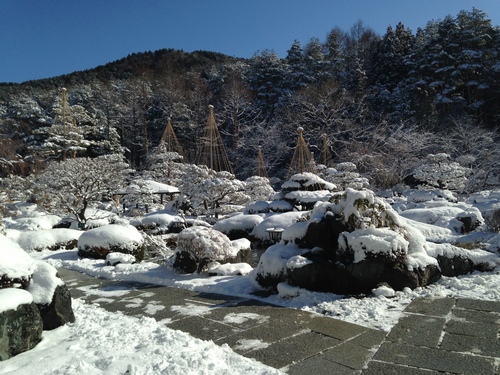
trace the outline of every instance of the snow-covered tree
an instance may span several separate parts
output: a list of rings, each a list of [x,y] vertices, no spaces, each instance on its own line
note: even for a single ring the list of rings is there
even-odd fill
[[[414,169],[412,175],[415,180],[423,187],[429,187],[446,189],[454,191],[462,191],[472,171],[468,168],[462,166],[458,163],[450,160],[450,155],[443,153],[437,154],[428,154],[423,163]]]
[[[244,188],[245,194],[249,196],[251,201],[261,201],[261,200],[265,201],[270,199],[275,192],[271,186],[268,178],[264,177],[256,176],[251,176],[243,182],[245,183]]]
[[[326,168],[321,170],[320,176],[324,178],[327,181],[332,183],[336,185],[339,190],[344,190],[349,187],[355,189],[360,190],[364,188],[368,188],[369,182],[367,178],[361,177],[359,173],[355,164],[351,162],[345,162],[336,164],[335,168]]]
[[[120,155],[109,155],[96,158],[74,158],[59,162],[52,162],[35,180],[37,191],[34,196],[50,211],[60,212],[72,214],[78,222],[85,223],[89,218],[86,210],[104,199],[112,201],[113,195],[119,188],[123,187],[128,176],[131,171],[128,164],[123,161]]]

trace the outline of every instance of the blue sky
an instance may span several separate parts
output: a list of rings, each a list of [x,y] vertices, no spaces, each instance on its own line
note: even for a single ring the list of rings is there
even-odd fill
[[[131,53],[149,51],[165,48],[181,49],[185,51],[204,50],[219,52],[233,56],[250,58],[256,52],[268,49],[273,50],[283,58],[295,39],[304,45],[314,36],[323,42],[330,30],[337,26],[347,31],[357,20],[361,20],[379,34],[383,34],[389,25],[395,26],[400,21],[414,31],[419,27],[424,27],[428,21],[442,19],[449,14],[454,16],[462,9],[471,10],[473,6],[485,12],[495,25],[500,25],[500,0],[494,0],[312,0],[162,0],[0,0],[0,82],[20,82],[33,79],[46,78],[92,68],[124,57]]]

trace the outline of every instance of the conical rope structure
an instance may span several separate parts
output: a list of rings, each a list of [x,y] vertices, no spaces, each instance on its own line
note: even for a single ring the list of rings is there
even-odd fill
[[[224,145],[215,121],[213,110],[215,108],[209,104],[209,115],[206,128],[205,129],[204,136],[200,139],[200,143],[198,149],[197,164],[202,164],[207,166],[211,169],[217,171],[226,171],[233,173],[231,165]]]
[[[170,118],[168,118],[167,124],[160,141],[160,147],[163,147],[166,152],[177,152],[180,156],[184,157],[183,149],[175,134]]]
[[[289,167],[288,176],[298,173],[302,173],[307,172],[316,173],[316,168],[313,156],[309,149],[307,144],[303,137],[303,128],[299,127],[297,130],[298,134],[298,138],[297,142],[291,162]]]

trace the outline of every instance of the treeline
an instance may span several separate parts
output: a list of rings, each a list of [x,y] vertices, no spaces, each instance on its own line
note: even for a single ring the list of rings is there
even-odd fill
[[[484,168],[486,153],[494,156],[500,112],[500,30],[478,8],[428,23],[425,28],[413,32],[400,23],[380,36],[361,22],[354,24],[349,31],[333,28],[324,41],[313,38],[304,47],[296,40],[282,59],[270,50],[258,52],[250,59],[239,59],[212,52],[197,51],[192,53],[170,50],[132,54],[125,58],[90,70],[44,80],[0,85],[0,130],[2,174],[20,173],[46,160],[33,152],[51,135],[41,130],[54,123],[61,88],[66,86],[69,104],[77,109],[79,126],[87,126],[86,137],[94,141],[87,148],[87,157],[123,150],[132,165],[139,169],[146,167],[146,157],[158,143],[170,118],[187,160],[194,162],[200,138],[207,120],[209,104],[213,105],[216,119],[234,169],[240,179],[255,174],[257,150],[260,145],[271,176],[283,176],[291,159],[297,137],[296,129],[301,126],[317,162],[325,164],[351,161],[378,186],[388,186],[402,181],[422,158],[431,153],[447,153],[454,159],[461,157],[469,168]],[[498,157],[493,165],[489,164],[490,174],[498,168]]]

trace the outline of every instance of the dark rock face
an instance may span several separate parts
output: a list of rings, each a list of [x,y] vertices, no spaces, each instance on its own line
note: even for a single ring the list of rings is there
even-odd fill
[[[307,256],[307,254],[304,256],[313,262],[300,268],[287,269],[288,284],[314,291],[341,294],[357,294],[363,291],[362,285],[356,280],[346,267],[341,264],[333,262],[325,258],[314,256]]]
[[[338,248],[338,239],[340,234],[348,229],[347,226],[340,222],[340,217],[333,214],[325,216],[325,219],[319,222],[311,222],[308,226],[306,235],[300,240],[299,247],[310,248],[319,247],[325,250],[325,257],[335,261]]]
[[[5,360],[25,351],[29,350],[36,346],[42,339],[43,324],[39,310],[36,305],[33,303],[21,305],[15,310],[8,310],[0,313],[0,361]]]
[[[355,294],[367,294],[380,283],[386,283],[395,290],[402,290],[406,287],[413,289],[431,284],[439,279],[441,275],[438,268],[430,265],[423,270],[409,270],[402,264],[387,259],[383,256],[368,258],[358,263],[342,262],[334,262],[326,257],[308,253],[303,256],[313,262],[301,267],[287,270],[288,284],[319,292],[327,292],[346,295]]]
[[[440,266],[442,275],[449,277],[453,277],[467,274],[473,271],[473,264],[471,260],[464,257],[457,256],[452,258],[449,258],[445,256],[439,255],[437,258],[439,266]]]
[[[462,224],[460,230],[462,234],[466,234],[472,232],[476,229],[478,228],[481,223],[473,218],[469,216],[465,216],[461,217],[458,217],[457,220],[459,220]]]
[[[0,289],[6,288],[10,288],[14,286],[14,284],[19,284],[21,289],[27,289],[31,279],[31,275],[27,275],[19,278],[11,278],[6,275],[1,275],[0,278]]]
[[[75,321],[70,292],[65,284],[56,287],[51,304],[39,304],[37,305],[40,311],[40,314],[43,321],[43,330],[51,330],[61,326],[67,323],[71,323]]]

